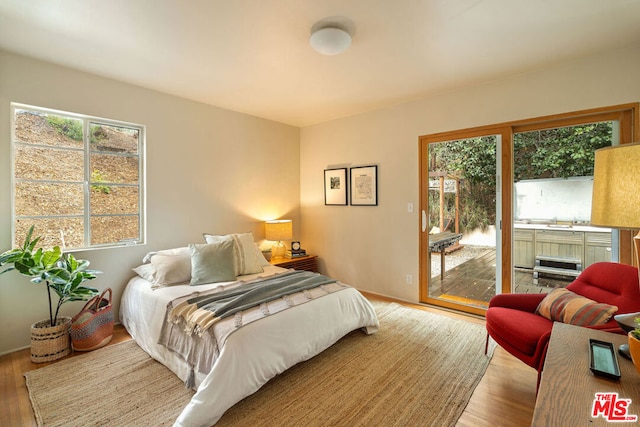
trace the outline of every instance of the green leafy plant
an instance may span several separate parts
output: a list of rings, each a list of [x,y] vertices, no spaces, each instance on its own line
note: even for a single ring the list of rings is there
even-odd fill
[[[637,327],[630,332],[633,336],[635,338],[639,340],[640,340],[640,317],[636,317],[635,319],[634,317],[634,322]]]
[[[95,278],[99,271],[88,269],[89,261],[76,259],[72,254],[63,254],[58,246],[51,249],[35,248],[41,237],[32,238],[34,226],[31,226],[27,233],[23,246],[19,248],[15,248],[0,254],[0,267],[6,267],[0,274],[15,270],[21,274],[30,277],[32,283],[45,283],[48,292],[50,325],[55,327],[60,307],[65,303],[71,301],[86,301],[99,293],[97,289],[83,285],[84,282]],[[51,291],[57,293],[58,299],[54,316]]]
[[[83,134],[82,123],[81,121],[52,115],[48,115],[46,118],[47,122],[53,127],[61,134],[66,136],[71,139],[77,141],[83,141]]]
[[[111,194],[111,187],[107,185],[102,185],[105,181],[103,174],[98,170],[93,170],[91,173],[91,179],[92,183],[91,186],[93,190],[107,194]]]
[[[93,145],[94,144],[98,143],[108,138],[108,136],[105,130],[102,126],[98,125],[91,125],[90,136],[90,141]]]

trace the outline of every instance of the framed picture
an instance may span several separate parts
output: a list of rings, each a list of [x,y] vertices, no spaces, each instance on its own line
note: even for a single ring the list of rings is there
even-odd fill
[[[377,193],[377,165],[370,166],[354,167],[350,168],[351,194],[351,200],[350,204],[354,206],[377,206],[378,202]]]
[[[348,187],[347,176],[347,168],[339,168],[337,169],[328,169],[324,171],[325,205],[341,205],[346,206],[347,204]]]

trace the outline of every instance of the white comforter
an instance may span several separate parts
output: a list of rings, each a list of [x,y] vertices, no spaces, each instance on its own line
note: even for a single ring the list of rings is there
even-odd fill
[[[288,309],[240,328],[229,336],[210,372],[206,375],[196,372],[195,381],[197,392],[176,421],[174,426],[209,426],[215,424],[226,410],[242,399],[256,391],[270,379],[294,365],[310,358],[326,349],[350,331],[361,328],[370,334],[377,330],[379,323],[372,306],[356,289],[348,288]],[[152,290],[149,282],[139,277],[133,277],[123,293],[120,311],[120,320],[134,339],[147,353],[173,371],[181,380],[186,381],[191,371],[189,367],[180,356],[157,344],[168,303],[173,299],[194,292],[194,287],[186,285],[168,287]],[[287,270],[272,266],[267,266],[264,273],[241,277],[246,280]],[[198,290],[212,289],[222,284],[198,285]]]

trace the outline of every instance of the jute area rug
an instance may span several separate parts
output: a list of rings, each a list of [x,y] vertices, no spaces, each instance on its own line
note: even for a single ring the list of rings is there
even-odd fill
[[[64,360],[45,367],[25,373],[26,382],[38,426],[171,426],[194,394],[192,390],[185,388],[184,383],[167,368],[147,355],[132,339],[125,342],[113,345],[76,357]]]
[[[481,379],[490,361],[484,353],[486,330],[480,325],[391,303],[376,302],[374,303],[380,322],[380,330],[371,336],[356,330],[313,359],[295,366],[269,382],[258,392],[234,406],[223,416],[216,426],[370,426],[453,426],[464,410],[476,386]]]
[[[454,426],[491,360],[484,354],[485,332],[483,326],[456,319],[409,308],[393,303],[374,302],[381,324],[379,332],[368,336],[359,331],[354,331],[316,357],[297,365],[270,381],[257,392],[237,404],[224,415],[215,426],[431,426]],[[25,374],[30,394],[39,425],[51,426],[74,425],[152,426],[171,425],[192,395],[170,371],[151,359],[132,342],[125,342]]]

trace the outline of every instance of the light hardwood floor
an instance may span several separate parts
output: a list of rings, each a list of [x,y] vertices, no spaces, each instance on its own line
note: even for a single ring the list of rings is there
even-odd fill
[[[497,347],[485,374],[475,390],[468,404],[455,426],[459,427],[509,427],[530,426],[535,405],[536,392],[537,372],[501,348]],[[462,314],[456,312],[444,310],[431,306],[407,303],[362,292],[368,299],[377,299],[397,302],[410,307],[461,319],[478,324],[484,325],[484,318]],[[477,351],[484,352],[484,345]]]
[[[484,426],[498,427],[503,426],[528,426],[531,422],[535,401],[536,371],[526,365],[498,347],[484,376],[478,385],[469,403],[457,424],[462,427],[471,426],[475,427]],[[37,364],[31,363],[29,350],[27,349],[0,356],[0,426],[16,427],[21,426],[37,426],[31,406],[23,374],[28,371],[46,366],[56,362]],[[402,303],[408,306],[445,315],[464,319],[473,323],[484,324],[483,319],[459,314],[421,305]],[[130,339],[125,329],[121,326],[116,326],[113,339],[110,345]],[[362,292],[369,298],[389,301],[393,300]],[[77,352],[67,357],[75,357],[84,353]],[[483,352],[484,347],[477,350]]]

